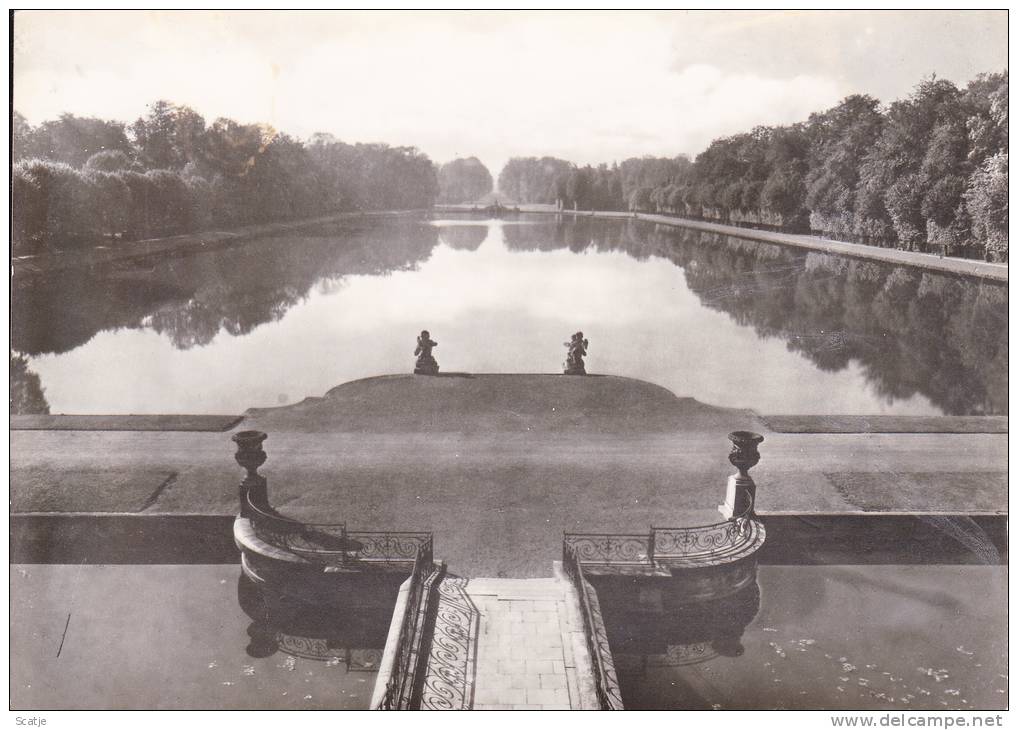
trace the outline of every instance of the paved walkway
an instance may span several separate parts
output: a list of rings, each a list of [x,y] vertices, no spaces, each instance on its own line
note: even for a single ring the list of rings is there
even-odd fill
[[[422,698],[422,709],[593,709],[592,679],[577,608],[572,603],[570,584],[559,578],[533,579],[478,579],[448,578],[441,584],[435,631]]]

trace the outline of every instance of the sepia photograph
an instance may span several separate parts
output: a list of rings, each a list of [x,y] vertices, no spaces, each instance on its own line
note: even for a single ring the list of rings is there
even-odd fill
[[[696,721],[719,723],[727,711],[818,711],[811,727],[878,725],[1000,727],[1008,705],[1008,10],[10,10],[9,708],[12,725],[39,725],[58,710],[274,710],[705,711]]]

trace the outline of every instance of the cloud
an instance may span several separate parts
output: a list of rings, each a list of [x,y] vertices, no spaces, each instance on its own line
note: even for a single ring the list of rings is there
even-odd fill
[[[1007,11],[882,11],[699,11],[676,13],[671,16],[673,68],[680,70],[706,59],[725,72],[742,73],[751,72],[773,78],[789,78],[806,72],[836,80],[847,93],[869,93],[888,102],[905,94],[921,77],[934,73],[962,85],[979,72],[1003,70],[1007,65]]]
[[[588,164],[639,155],[697,154],[714,138],[757,126],[799,121],[850,93],[871,92],[888,99],[903,95],[929,70],[964,83],[977,71],[995,70],[1006,65],[1006,25],[994,13],[756,12],[434,12],[105,12],[29,11],[15,15],[14,60],[14,106],[35,124],[65,111],[131,121],[158,97],[190,105],[206,116],[265,122],[299,137],[326,130],[347,141],[379,141],[419,147],[437,161],[474,154],[496,174],[509,156],[549,154]]]

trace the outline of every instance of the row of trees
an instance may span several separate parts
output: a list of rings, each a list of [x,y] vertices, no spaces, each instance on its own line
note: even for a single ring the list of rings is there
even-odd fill
[[[430,207],[439,193],[435,164],[414,148],[371,144],[346,144],[325,133],[303,142],[259,124],[243,124],[223,117],[209,124],[193,109],[160,101],[150,105],[147,115],[130,124],[66,115],[33,128],[16,112],[13,126],[14,148],[13,192],[14,244],[16,253],[34,252],[44,246],[63,247],[90,245],[106,237],[134,239],[196,231],[213,226],[231,226],[296,219],[358,209],[409,209]]]
[[[692,163],[686,155],[673,158],[631,158],[618,163],[579,167],[565,160],[551,157],[511,158],[501,172],[498,179],[498,190],[510,198],[522,203],[560,204],[564,207],[591,210],[625,210],[633,193],[641,189],[650,190],[687,175]]]
[[[620,165],[579,167],[555,158],[517,158],[510,161],[499,176],[499,189],[525,203],[562,203],[568,208],[663,212],[704,220],[798,232],[813,232],[845,240],[923,251],[934,251],[1007,260],[1008,73],[979,75],[962,90],[947,80],[930,78],[919,83],[910,96],[883,109],[873,97],[853,94],[831,109],[811,115],[806,122],[787,126],[765,127],[713,141],[692,163],[684,157],[628,159]]]

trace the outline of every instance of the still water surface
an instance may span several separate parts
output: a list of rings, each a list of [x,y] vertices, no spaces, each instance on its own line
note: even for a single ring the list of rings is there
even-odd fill
[[[736,592],[690,600],[688,593],[669,591],[670,579],[662,592],[635,590],[631,582],[597,588],[626,709],[746,709],[994,710],[1008,707],[1006,567],[967,565],[868,565],[782,566],[764,565]],[[271,598],[241,577],[238,565],[15,565],[11,569],[11,707],[17,709],[368,709],[396,598],[398,580],[348,595],[335,591],[336,605],[301,594]]]
[[[690,601],[688,592],[669,595],[669,582],[659,595],[644,591],[635,594],[631,583],[597,588],[626,709],[781,709],[888,710],[1005,709],[1008,705],[1006,613],[1007,569],[1001,566],[939,565],[864,565],[786,566],[764,565],[746,586],[736,592]]]
[[[239,565],[11,565],[11,707],[18,709],[207,709],[252,710],[369,709],[402,575],[366,588],[362,582],[355,596],[334,591],[331,601],[298,593],[280,596],[268,595],[242,577]]]
[[[145,266],[134,265],[14,281],[12,347],[28,356],[53,413],[240,413],[250,407],[293,403],[354,378],[412,370],[415,336],[425,327],[440,344],[434,352],[444,372],[557,372],[561,367],[569,334],[581,329],[590,340],[588,371],[641,378],[713,405],[753,408],[761,413],[874,414],[1002,414],[1007,412],[1007,289],[1003,286],[631,220],[560,219],[534,216],[511,221],[394,219],[335,224]]]

